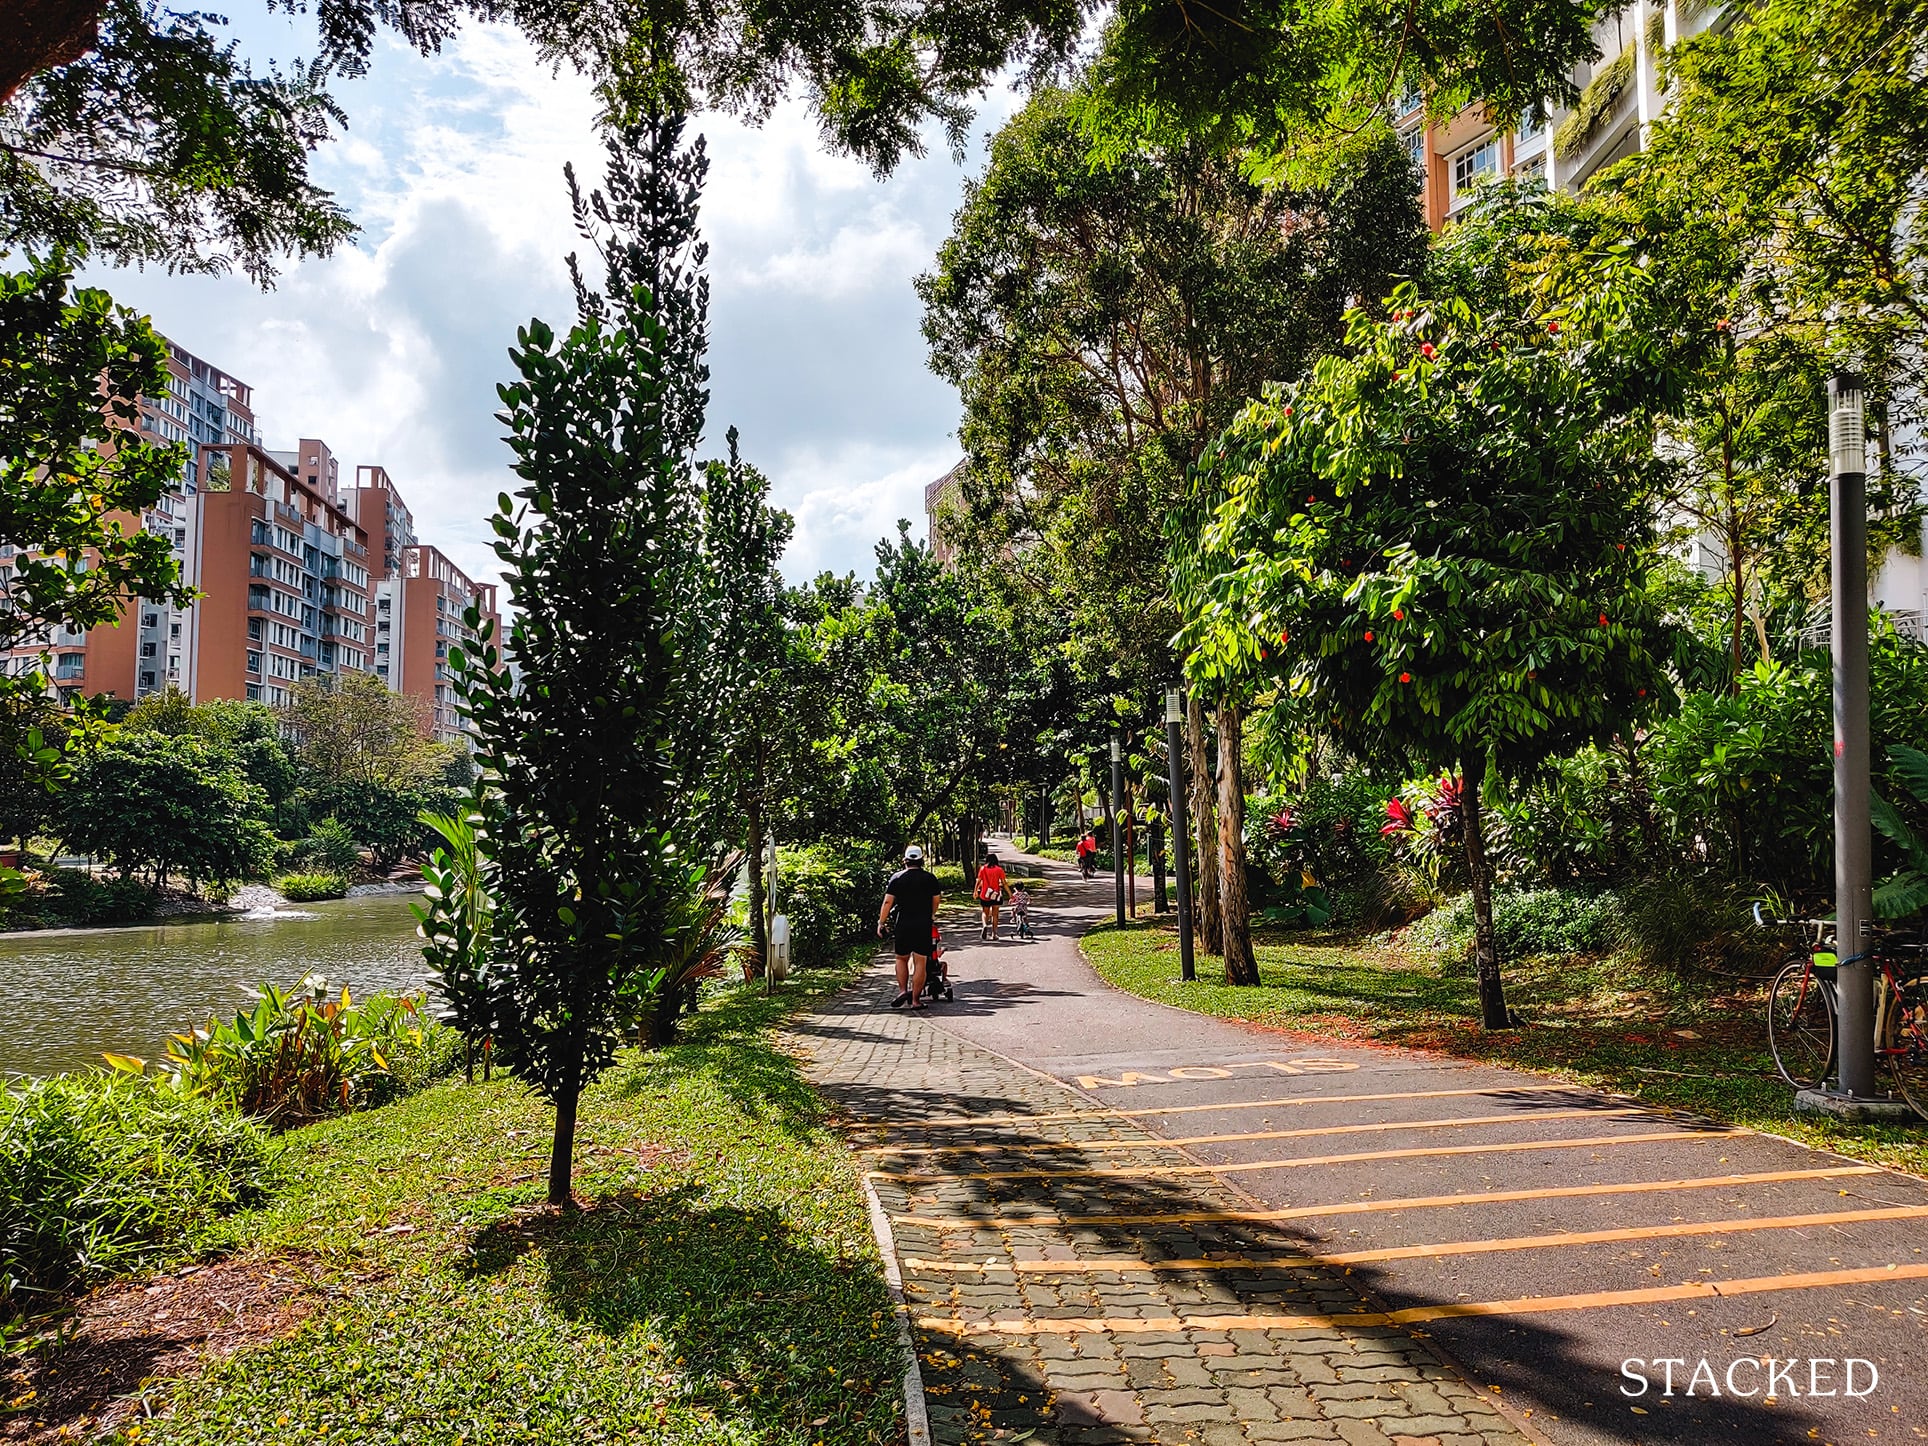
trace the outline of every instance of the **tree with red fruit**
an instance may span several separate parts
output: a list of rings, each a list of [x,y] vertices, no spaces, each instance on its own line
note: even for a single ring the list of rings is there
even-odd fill
[[[1386,318],[1356,313],[1344,353],[1324,359],[1307,378],[1256,403],[1226,433],[1195,481],[1214,504],[1186,590],[1186,633],[1201,681],[1267,672],[1305,714],[1356,754],[1409,766],[1456,768],[1464,778],[1462,833],[1472,885],[1482,1016],[1489,1029],[1507,1026],[1480,798],[1555,756],[1629,728],[1667,694],[1668,637],[1646,586],[1669,465],[1654,451],[1656,417],[1676,400],[1677,361],[1643,319],[1647,282],[1636,258],[1608,250],[1576,263],[1576,223],[1565,202],[1502,196],[1455,230],[1426,286],[1402,287]]]

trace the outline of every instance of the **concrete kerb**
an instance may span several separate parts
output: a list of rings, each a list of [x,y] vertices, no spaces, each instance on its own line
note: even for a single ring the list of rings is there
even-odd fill
[[[909,1312],[890,1219],[867,1175],[863,1185],[872,1230],[882,1258],[887,1285],[892,1300],[895,1328],[905,1363],[903,1388],[908,1446],[932,1446],[928,1410],[919,1361],[911,1331]]]

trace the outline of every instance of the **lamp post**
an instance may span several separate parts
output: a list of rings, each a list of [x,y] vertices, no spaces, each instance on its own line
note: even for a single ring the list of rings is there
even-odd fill
[[[1170,800],[1169,817],[1176,879],[1181,970],[1181,978],[1187,982],[1195,979],[1191,883],[1189,825],[1182,746],[1182,730],[1185,718],[1184,700],[1181,690],[1173,689],[1165,693],[1165,718],[1167,735]]]
[[[1110,742],[1112,808],[1111,813],[1110,842],[1113,859],[1116,923],[1121,929],[1126,921],[1125,880],[1119,812],[1119,803],[1123,795],[1122,745],[1118,734],[1115,730]]]
[[[1866,552],[1865,397],[1860,377],[1843,373],[1829,379],[1829,410],[1834,753],[1838,1024],[1838,1091],[1848,1099],[1871,1097],[1875,1091],[1872,964],[1866,956],[1872,946],[1869,685]]]

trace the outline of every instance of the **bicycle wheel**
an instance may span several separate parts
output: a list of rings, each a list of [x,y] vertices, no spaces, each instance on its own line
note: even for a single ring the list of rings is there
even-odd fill
[[[1883,1043],[1899,1092],[1916,1114],[1928,1119],[1928,974],[1916,974],[1901,981],[1890,1009],[1887,1040]]]
[[[1832,999],[1805,955],[1786,963],[1771,985],[1768,1012],[1768,1040],[1776,1066],[1783,1079],[1795,1089],[1815,1088],[1826,1079],[1834,1057],[1835,1015]]]

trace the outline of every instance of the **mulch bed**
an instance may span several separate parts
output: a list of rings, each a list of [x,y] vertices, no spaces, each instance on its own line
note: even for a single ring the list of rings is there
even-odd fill
[[[150,1383],[184,1377],[246,1345],[285,1334],[301,1322],[323,1299],[307,1260],[284,1256],[195,1266],[141,1283],[110,1287],[78,1302],[60,1332],[40,1348],[0,1361],[0,1442],[29,1443],[88,1440],[102,1435],[143,1410],[139,1395]]]

